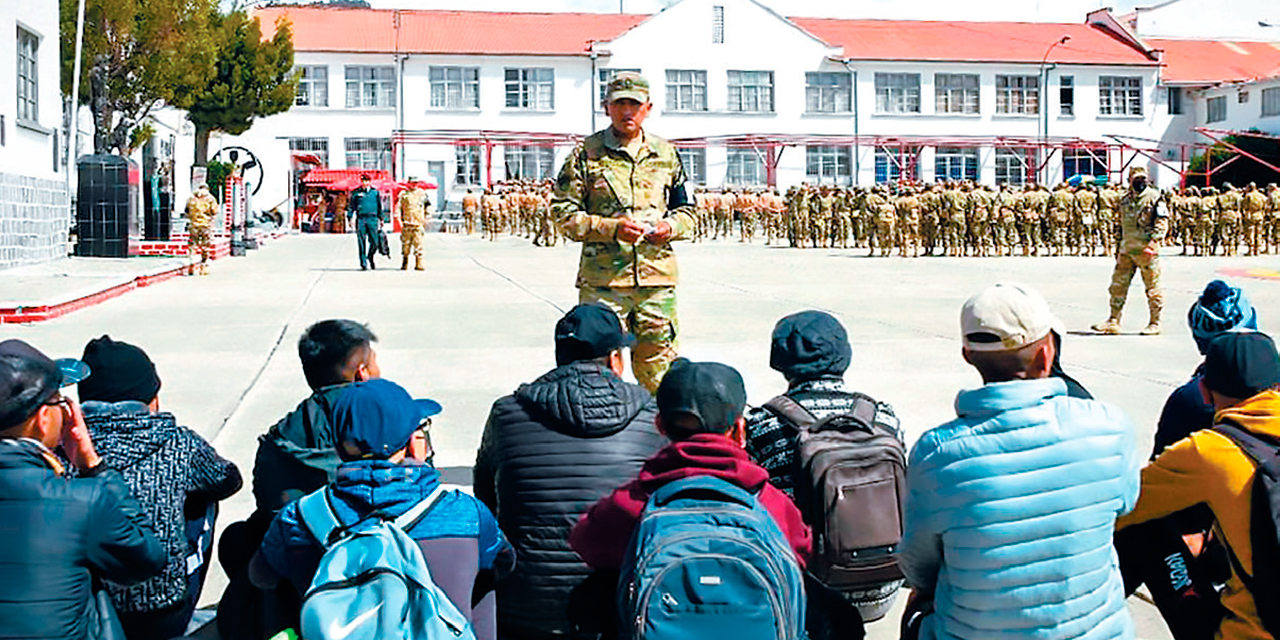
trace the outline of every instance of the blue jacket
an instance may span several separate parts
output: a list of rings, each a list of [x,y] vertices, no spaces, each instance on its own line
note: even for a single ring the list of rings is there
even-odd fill
[[[934,594],[936,614],[926,617],[921,638],[1133,638],[1134,630],[1128,613],[1112,538],[1116,517],[1132,509],[1138,497],[1140,462],[1132,426],[1119,410],[1104,403],[1067,397],[1066,384],[1058,378],[993,383],[957,395],[957,419],[923,434],[909,455],[902,563],[909,583],[921,592]]]
[[[492,595],[480,601],[485,592],[492,590],[494,582],[510,572],[514,564],[514,551],[500,530],[493,515],[483,503],[467,494],[455,491],[447,494],[407,533],[420,544],[433,578],[459,610],[472,621],[478,638],[495,638],[496,628]],[[400,515],[429,495],[440,482],[439,473],[433,466],[408,462],[397,464],[382,460],[363,460],[345,463],[339,468],[335,482],[329,486],[340,521],[345,525],[353,524],[378,509],[393,517]],[[322,547],[300,520],[298,505],[296,501],[286,504],[271,524],[259,552],[261,560],[278,576],[287,578],[301,594],[308,588],[323,553]]]

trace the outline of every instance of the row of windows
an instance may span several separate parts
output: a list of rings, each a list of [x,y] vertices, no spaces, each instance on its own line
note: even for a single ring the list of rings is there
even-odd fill
[[[1261,117],[1270,117],[1280,115],[1280,86],[1261,90]],[[1221,122],[1227,120],[1227,100],[1225,96],[1208,97],[1206,102],[1207,108],[1207,114],[1206,123],[1212,123]],[[1248,102],[1249,91],[1238,91],[1237,96],[1237,103],[1244,104]]]
[[[430,107],[446,109],[479,109],[479,67],[429,67]],[[547,111],[554,110],[554,68],[508,68],[504,70],[505,104],[507,108]],[[346,66],[346,108],[392,107],[394,102],[396,80],[393,67]],[[726,109],[731,112],[774,112],[774,72],[729,70],[726,75],[727,97]],[[809,72],[805,74],[805,109],[813,113],[852,113],[852,73],[842,72]],[[875,73],[875,112],[887,114],[921,113],[921,75],[917,73]],[[935,113],[979,115],[981,107],[979,74],[934,74]],[[665,71],[665,110],[675,112],[708,112],[708,79],[706,70],[669,69]],[[1039,114],[1041,101],[1040,77],[1033,75],[996,75],[996,114]],[[1106,116],[1141,116],[1143,112],[1141,76],[1103,76],[1099,78],[1099,114]],[[327,66],[304,66],[295,104],[302,106],[328,106]],[[1059,80],[1059,102],[1061,115],[1074,115],[1074,76],[1062,76]],[[603,103],[606,83],[617,73],[637,69],[601,69],[597,78],[599,97]]]

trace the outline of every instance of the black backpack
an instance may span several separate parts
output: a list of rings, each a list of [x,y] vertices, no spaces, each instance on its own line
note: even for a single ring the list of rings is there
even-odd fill
[[[763,405],[798,433],[795,475],[795,503],[812,529],[815,537],[814,556],[808,567],[815,578],[836,591],[849,591],[872,587],[903,578],[897,557],[903,532],[906,456],[904,445],[895,432],[875,422],[877,403],[867,395],[855,394],[851,410],[819,419],[785,394],[772,399]]]
[[[1280,512],[1280,441],[1270,437],[1252,433],[1229,421],[1214,426],[1213,430],[1227,437],[1255,463],[1256,473],[1251,492],[1250,535],[1254,571],[1252,575],[1247,574],[1234,552],[1229,550],[1228,555],[1236,572],[1252,595],[1264,628],[1274,637],[1280,637]]]

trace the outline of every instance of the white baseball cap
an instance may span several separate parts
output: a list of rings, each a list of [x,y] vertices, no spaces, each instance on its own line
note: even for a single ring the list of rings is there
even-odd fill
[[[1062,335],[1062,324],[1052,312],[1044,298],[1034,289],[1014,283],[999,283],[989,287],[966,301],[961,312],[962,341],[965,348],[974,351],[1001,351],[1019,349],[1042,339],[1053,329]]]

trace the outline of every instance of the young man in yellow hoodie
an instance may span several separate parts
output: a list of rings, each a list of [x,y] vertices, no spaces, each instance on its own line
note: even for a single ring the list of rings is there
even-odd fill
[[[1145,522],[1204,502],[1213,511],[1216,521],[1213,534],[1222,539],[1237,562],[1222,594],[1223,615],[1215,636],[1224,640],[1271,639],[1276,637],[1264,627],[1258,604],[1239,573],[1241,568],[1249,575],[1254,575],[1254,556],[1250,537],[1251,525],[1272,526],[1271,522],[1251,523],[1251,490],[1256,473],[1253,461],[1229,437],[1213,429],[1203,429],[1172,445],[1142,471],[1141,495],[1134,510],[1117,521],[1118,528]],[[1280,358],[1271,337],[1257,332],[1229,332],[1213,340],[1206,351],[1200,387],[1206,401],[1215,408],[1214,425],[1230,424],[1267,441],[1280,440]]]

